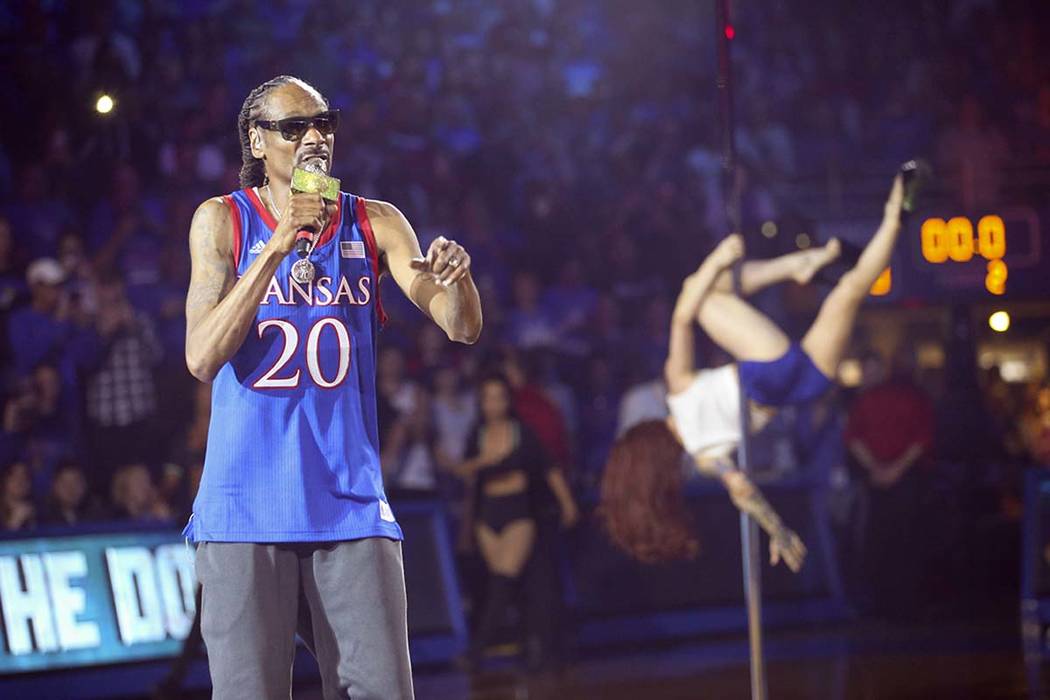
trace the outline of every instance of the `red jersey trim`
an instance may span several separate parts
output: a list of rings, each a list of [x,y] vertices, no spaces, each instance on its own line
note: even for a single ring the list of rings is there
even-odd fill
[[[269,227],[272,232],[277,226],[277,222],[272,213],[263,205],[256,192],[255,188],[247,188],[245,192],[250,202],[262,219],[265,225]]]
[[[262,219],[265,225],[273,232],[276,228],[278,223],[271,212],[262,202],[256,192],[255,187],[244,190],[250,202]],[[332,240],[342,223],[342,192],[336,202],[336,212],[322,233],[316,247],[321,247]]]
[[[356,201],[356,210],[357,220],[368,250],[374,277],[374,291],[376,300],[378,319],[381,326],[387,325],[388,317],[383,308],[380,292],[380,276],[377,245],[375,237],[367,212],[364,198],[357,196]]]
[[[233,225],[232,255],[235,271],[239,269],[239,264],[241,256],[242,240],[242,230],[241,217],[239,208],[231,195],[225,195],[223,198],[229,208]]]

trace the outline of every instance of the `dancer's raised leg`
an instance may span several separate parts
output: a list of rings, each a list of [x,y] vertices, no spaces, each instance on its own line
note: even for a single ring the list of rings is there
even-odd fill
[[[713,341],[738,361],[771,361],[780,357],[789,349],[790,340],[775,323],[757,309],[736,295],[713,291],[706,296],[697,317],[702,329]]]
[[[842,277],[823,303],[816,319],[802,340],[802,346],[818,368],[828,377],[834,377],[852,331],[857,312],[873,284],[889,263],[901,226],[900,218],[903,187],[899,174],[894,180],[889,197],[885,205],[883,221],[863,251],[856,265]]]
[[[836,238],[832,238],[823,246],[802,251],[798,251],[765,260],[748,260],[742,263],[739,293],[743,296],[748,296],[770,286],[790,280],[800,284],[807,284],[820,269],[835,260],[841,252],[840,242]],[[720,273],[713,287],[717,291],[733,294],[732,271],[727,269]]]
[[[724,239],[693,273],[683,283],[672,318],[669,352],[665,368],[665,378],[671,393],[677,393],[689,385],[695,372],[693,323],[698,322],[711,339],[738,360],[772,360],[783,354],[789,346],[789,340],[772,321],[737,296],[712,290],[717,277],[744,254],[743,240],[737,233]]]

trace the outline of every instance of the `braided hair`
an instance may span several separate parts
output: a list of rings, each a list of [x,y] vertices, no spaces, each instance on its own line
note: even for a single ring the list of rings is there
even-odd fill
[[[237,122],[242,156],[242,167],[240,173],[240,185],[244,188],[266,185],[267,178],[263,161],[252,154],[249,130],[255,120],[260,117],[264,100],[271,90],[284,84],[295,83],[315,94],[328,106],[328,100],[312,86],[298,78],[288,75],[280,75],[265,82],[252,90],[243,103]]]

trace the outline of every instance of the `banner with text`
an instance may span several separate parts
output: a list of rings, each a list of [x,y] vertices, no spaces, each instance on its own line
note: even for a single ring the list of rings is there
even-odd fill
[[[84,535],[50,538],[0,540],[0,640],[0,674],[123,662],[169,656],[177,652],[193,621],[195,580],[192,551],[174,531]]]

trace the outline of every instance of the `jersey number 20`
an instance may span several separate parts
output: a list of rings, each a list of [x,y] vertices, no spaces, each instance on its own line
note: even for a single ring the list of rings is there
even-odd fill
[[[306,365],[310,376],[318,387],[327,388],[334,388],[344,381],[350,368],[351,339],[348,329],[342,321],[333,317],[325,317],[315,322],[307,334],[306,343]],[[276,377],[293,357],[299,345],[300,337],[298,329],[290,322],[278,319],[269,319],[259,323],[257,329],[260,339],[267,328],[274,327],[281,331],[284,337],[284,346],[276,363],[253,384],[254,389],[278,389],[297,388],[300,383],[301,370],[297,369],[290,377]],[[335,333],[338,343],[338,367],[333,380],[326,379],[322,373],[319,358],[319,339],[325,327],[331,327]]]

